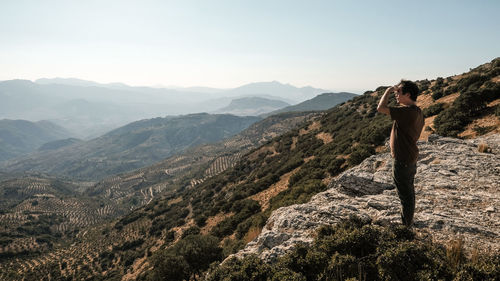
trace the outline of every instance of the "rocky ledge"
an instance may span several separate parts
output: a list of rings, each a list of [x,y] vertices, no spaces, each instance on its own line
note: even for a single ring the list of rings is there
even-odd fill
[[[462,240],[466,248],[498,253],[500,245],[500,135],[496,134],[472,140],[462,140],[431,135],[427,141],[419,142],[420,156],[415,180],[416,196],[416,211],[414,225],[414,231],[419,235],[432,237],[433,240],[445,244],[458,239]],[[321,225],[334,224],[340,220],[353,215],[368,219],[377,224],[400,223],[400,202],[392,182],[391,174],[392,164],[390,153],[386,152],[369,157],[358,166],[342,173],[331,181],[327,191],[315,195],[310,202],[281,208],[272,213],[260,235],[235,255],[239,258],[253,253],[269,262],[284,254],[299,242],[311,244],[316,229]]]

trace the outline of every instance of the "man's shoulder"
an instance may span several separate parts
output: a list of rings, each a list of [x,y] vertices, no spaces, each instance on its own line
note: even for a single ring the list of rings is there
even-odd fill
[[[393,120],[404,119],[408,118],[408,117],[412,118],[416,118],[419,116],[423,115],[421,110],[418,106],[414,105],[410,105],[412,106],[401,106],[389,107],[390,113],[390,115]]]
[[[415,104],[408,106],[401,106],[402,109],[401,110],[405,112],[412,113],[421,113],[422,111],[420,107],[419,107]]]
[[[418,106],[415,104],[409,107],[409,108],[414,111],[421,113],[422,111],[422,109]]]

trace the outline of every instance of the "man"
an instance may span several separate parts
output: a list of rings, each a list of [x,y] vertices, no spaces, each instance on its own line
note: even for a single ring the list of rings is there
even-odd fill
[[[393,178],[402,206],[402,211],[401,215],[403,224],[409,227],[412,225],[415,206],[414,178],[416,171],[416,164],[418,157],[417,141],[420,136],[424,123],[423,115],[419,107],[415,104],[419,91],[418,87],[413,81],[402,80],[400,84],[388,88],[384,93],[378,105],[378,112],[388,115],[394,120],[390,137],[390,142],[391,152],[393,159]],[[395,93],[396,100],[399,105],[398,107],[388,107],[388,101],[390,93]]]

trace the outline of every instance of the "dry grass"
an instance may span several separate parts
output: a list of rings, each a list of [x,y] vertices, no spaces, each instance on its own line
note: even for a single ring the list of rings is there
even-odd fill
[[[478,151],[481,153],[491,153],[491,148],[487,145],[489,144],[483,143],[482,143],[478,145]]]
[[[312,124],[307,127],[307,129],[302,129],[299,131],[299,135],[301,136],[306,134],[310,132],[318,129],[321,128],[321,123],[318,121],[314,121]]]
[[[149,262],[148,264],[147,259],[145,256],[140,258],[136,259],[131,267],[129,272],[128,272],[123,276],[121,280],[123,281],[136,280],[139,274],[143,272],[145,268],[149,266]]]
[[[500,133],[500,119],[497,117],[493,115],[488,115],[481,118],[475,120],[469,124],[463,132],[458,135],[459,137],[468,138],[474,138],[478,136],[478,134],[474,128],[479,128],[494,127],[494,129],[490,132],[487,134],[494,133]]]
[[[301,167],[299,167],[281,176],[279,181],[272,185],[268,188],[250,197],[250,199],[257,201],[258,201],[261,206],[263,211],[267,209],[269,207],[269,203],[270,199],[286,189],[288,189],[288,182],[291,176],[297,172],[300,168]]]
[[[248,231],[244,239],[245,243],[248,243],[252,241],[261,233],[262,229],[262,228],[254,226],[252,226]]]
[[[464,251],[464,242],[462,238],[458,238],[452,240],[447,243],[446,248],[446,255],[449,263],[452,268],[456,269],[459,267],[465,256]]]
[[[316,136],[317,139],[322,140],[324,144],[332,143],[333,139],[332,135],[325,132],[320,132],[322,133],[318,133]]]
[[[167,204],[168,204],[168,206],[178,203],[182,201],[182,197],[180,197],[173,199],[169,200]]]
[[[437,116],[438,115],[434,115],[425,119],[425,121],[419,140],[427,140],[430,134],[431,135],[433,132],[434,131],[434,126],[433,124],[434,120]],[[431,127],[433,130],[433,131],[428,131],[425,129],[427,126]]]
[[[214,216],[208,218],[204,227],[201,228],[200,233],[204,235],[208,234],[212,228],[218,224],[220,222],[229,217],[234,215],[234,213],[232,212],[227,214],[221,213],[220,213]]]
[[[500,104],[500,98],[498,99],[497,99],[487,104],[487,107],[493,107],[499,104]]]
[[[306,163],[316,158],[315,157],[313,154],[313,156],[309,156],[311,157],[304,158],[304,162]]]
[[[297,141],[298,141],[298,137],[292,137],[291,151],[292,149],[293,151],[296,147]]]
[[[377,146],[375,149],[375,151],[376,153],[380,153],[387,152],[387,147],[384,145],[380,146]]]
[[[436,103],[442,103],[449,104],[453,102],[460,94],[461,93],[455,93],[443,97],[437,100],[436,99]]]
[[[276,148],[271,144],[272,145],[264,146],[254,152],[248,156],[250,160],[254,161],[255,160],[259,158],[261,154],[268,153],[266,152],[270,152],[273,154],[270,156],[274,156],[279,154],[276,150]]]
[[[432,98],[431,94],[425,94],[427,95],[422,95],[418,96],[417,101],[417,106],[421,108],[422,110],[434,104],[434,100]]]
[[[435,159],[429,164],[433,165],[437,165],[441,163],[441,160],[437,158]]]

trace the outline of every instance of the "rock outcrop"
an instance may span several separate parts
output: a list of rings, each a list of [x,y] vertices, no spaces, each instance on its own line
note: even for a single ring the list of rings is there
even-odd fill
[[[490,252],[499,252],[500,245],[500,135],[496,134],[472,140],[462,140],[431,135],[428,141],[419,142],[420,156],[415,180],[416,196],[416,209],[414,229],[418,235],[429,236],[435,241],[444,243],[461,238],[466,248],[474,248]],[[342,173],[331,181],[327,191],[317,194],[308,203],[284,207],[274,211],[260,235],[235,255],[241,257],[251,254],[256,254],[266,261],[272,261],[285,253],[299,242],[312,243],[314,231],[320,226],[326,224],[334,224],[344,218],[354,215],[371,220],[376,224],[400,223],[400,202],[392,182],[391,174],[392,164],[390,153],[386,152],[369,157],[358,166]]]

